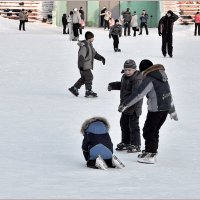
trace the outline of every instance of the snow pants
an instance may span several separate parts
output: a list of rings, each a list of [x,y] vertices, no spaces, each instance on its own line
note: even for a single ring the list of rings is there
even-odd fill
[[[113,41],[113,45],[114,49],[118,49],[119,42],[119,38],[118,35],[112,35]]]
[[[135,112],[133,115],[129,115],[125,114],[122,113],[120,120],[121,131],[122,137],[122,142],[126,144],[130,144],[140,146],[141,144],[140,132],[139,121],[139,116],[137,116]]]
[[[173,41],[172,42],[173,38],[172,33],[167,33],[169,34],[162,34],[162,51],[163,55],[166,55],[167,51],[169,55],[172,55],[173,49],[173,45],[172,47]]]
[[[195,29],[194,34],[196,37],[197,33],[197,28],[198,30],[198,34],[200,37],[200,23],[195,23]]]
[[[19,29],[20,31],[21,29],[22,27],[25,32],[25,20],[20,20]]]
[[[167,117],[168,113],[168,111],[150,112],[148,111],[147,117],[143,128],[143,136],[145,140],[145,151],[148,152],[153,153],[157,153],[158,146],[159,140],[159,131],[161,127],[165,121]]]
[[[87,90],[91,90],[92,88],[93,75],[91,70],[89,69],[87,70],[80,71],[81,78],[74,84],[74,88],[75,87],[78,89],[82,88],[80,87],[85,84],[86,91]]]

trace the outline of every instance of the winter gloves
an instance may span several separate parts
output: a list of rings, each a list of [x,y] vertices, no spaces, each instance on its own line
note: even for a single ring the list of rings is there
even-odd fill
[[[102,56],[100,60],[100,62],[101,60],[104,66],[105,64],[105,58]]]
[[[161,32],[158,33],[160,37],[162,34]]]
[[[108,89],[107,87],[108,91],[110,91],[112,90],[112,86],[110,85],[108,85]]]
[[[174,113],[170,113],[170,118],[176,121],[178,121],[178,116],[176,112],[172,112]]]
[[[124,112],[127,108],[127,106],[123,104],[120,104],[118,108],[119,113],[120,112]]]

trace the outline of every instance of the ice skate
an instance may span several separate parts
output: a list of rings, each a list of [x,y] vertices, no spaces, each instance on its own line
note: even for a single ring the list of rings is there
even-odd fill
[[[129,145],[122,142],[118,144],[117,143],[117,147],[116,150],[120,151],[124,150],[128,150],[127,149]]]
[[[85,97],[94,97],[92,98],[97,97],[97,93],[96,93],[91,90],[86,90]]]
[[[68,89],[73,95],[78,96],[79,94],[78,89],[76,87],[72,86],[72,87]]]
[[[151,164],[155,164],[156,160],[156,155],[158,154],[154,153],[151,153],[143,151],[142,150],[142,154],[139,154],[138,157],[137,161],[141,163]]]
[[[95,166],[100,169],[105,170],[107,170],[108,166],[107,165],[103,159],[99,154],[98,157],[97,156]]]
[[[127,153],[133,153],[140,152],[141,151],[140,146],[136,145],[129,145],[127,149]]]
[[[113,166],[115,166],[117,168],[121,169],[125,167],[125,166],[114,154],[112,157],[112,162]]]
[[[121,52],[121,49],[117,49],[117,52]]]

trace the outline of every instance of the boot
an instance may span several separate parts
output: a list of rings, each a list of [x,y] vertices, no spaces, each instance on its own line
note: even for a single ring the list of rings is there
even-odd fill
[[[72,86],[73,87],[69,88],[69,90],[73,95],[78,96],[79,94],[78,89],[76,87]]]
[[[129,145],[122,142],[118,144],[117,143],[117,147],[116,150],[120,151],[124,150],[128,150],[127,149]]]
[[[139,154],[138,157],[137,161],[141,163],[151,164],[155,164],[156,160],[156,157],[157,153],[152,153],[144,151],[142,151],[142,154]]]
[[[96,159],[95,167],[96,167],[103,170],[107,170],[108,166],[107,165],[103,159],[99,154],[98,157]]]
[[[131,153],[140,152],[141,150],[140,151],[140,146],[138,145],[129,145],[127,149],[127,153]]]
[[[91,90],[86,90],[85,95],[85,97],[97,97],[97,93],[96,93]]]

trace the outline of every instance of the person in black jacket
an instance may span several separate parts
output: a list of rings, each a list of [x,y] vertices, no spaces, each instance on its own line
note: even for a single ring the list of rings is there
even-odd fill
[[[119,162],[116,159],[112,158],[117,156],[113,156],[113,144],[110,137],[109,132],[110,125],[106,119],[102,117],[93,117],[88,119],[82,124],[81,131],[82,135],[83,134],[84,138],[82,142],[82,149],[84,157],[87,162],[87,167],[93,168],[95,169],[100,168],[102,169],[98,162],[99,156],[102,161],[100,162],[103,162],[105,167],[109,167],[113,168],[117,167],[118,168],[122,168]]]
[[[139,116],[141,115],[142,111],[142,104],[143,100],[141,99],[139,102],[129,108],[123,113],[122,113],[120,121],[121,131],[122,136],[121,143],[118,144],[116,150],[129,150],[126,152],[138,152],[140,151],[141,141],[140,137]],[[136,90],[142,81],[142,73],[137,70],[136,69],[136,64],[134,60],[129,59],[125,61],[124,66],[124,73],[121,79],[121,82],[113,82],[109,83],[108,87],[108,91],[115,90],[120,90],[120,101],[121,103]]]
[[[63,34],[68,34],[66,33],[66,29],[68,22],[67,23],[67,18],[66,14],[63,14],[62,19],[63,30]]]
[[[164,66],[160,64],[154,65],[150,60],[144,59],[146,60],[142,60],[139,66],[140,70],[143,74],[144,78],[138,89],[128,97],[122,102],[118,109],[121,113],[126,112],[127,109],[132,106],[139,101],[146,95],[148,102],[147,101],[148,107],[148,111],[145,123],[143,129],[143,136],[145,140],[145,150],[141,151],[143,153],[138,155],[138,162],[154,164],[156,160],[157,151],[159,142],[159,131],[161,127],[164,123],[166,119],[168,114],[170,114],[171,119],[178,120],[178,118],[173,101],[167,76],[165,72]]]
[[[112,36],[113,40],[113,45],[115,53],[116,52],[121,52],[121,49],[118,48],[119,44],[119,37],[121,37],[122,33],[122,27],[119,23],[119,20],[117,19],[116,18],[115,23],[110,29],[109,36],[110,39]]]
[[[123,11],[123,15],[124,29],[124,36],[126,36],[127,34],[127,30],[128,28],[128,36],[130,36],[130,25],[132,17],[130,11],[130,10],[128,7],[127,9],[124,13]]]
[[[174,23],[178,18],[178,16],[170,10],[169,10],[166,15],[161,18],[158,25],[158,33],[160,37],[162,34],[162,53],[165,58],[168,50],[168,55],[171,57],[173,57],[173,34],[172,36],[173,31],[173,27]]]

